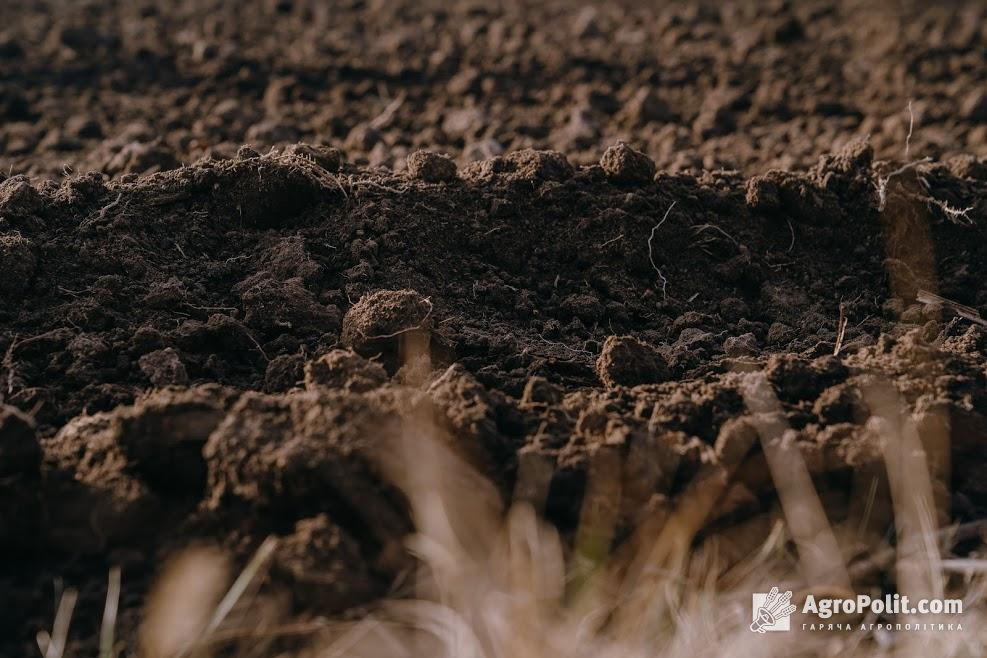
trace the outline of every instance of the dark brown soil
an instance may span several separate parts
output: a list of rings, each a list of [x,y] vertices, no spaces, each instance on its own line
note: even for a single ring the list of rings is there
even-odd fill
[[[351,162],[405,168],[405,156],[421,146],[450,153],[464,163],[527,147],[556,149],[581,165],[596,162],[604,149],[620,138],[648,152],[663,170],[807,168],[822,154],[869,135],[879,157],[901,157],[909,127],[908,101],[916,118],[911,153],[941,158],[987,154],[987,60],[984,56],[987,9],[979,2],[953,2],[940,6],[906,0],[862,3],[847,1],[725,3],[699,2],[578,4],[567,2],[337,2],[330,6],[299,0],[259,0],[248,5],[210,0],[187,0],[168,4],[9,0],[0,41],[0,170],[61,177],[64,171],[100,170],[114,176],[163,170],[209,155],[231,157],[244,142],[260,151],[299,140],[344,145]]]
[[[491,478],[506,499],[523,494],[568,536],[577,527],[591,469],[616,464],[620,474],[618,544],[660,497],[673,499],[709,460],[742,461],[733,487],[709,520],[719,529],[770,510],[778,503],[760,450],[726,457],[716,439],[742,426],[744,373],[765,372],[834,520],[847,517],[849,480],[881,459],[865,391],[890,380],[916,425],[946,432],[951,469],[936,470],[944,520],[980,520],[987,514],[987,331],[976,314],[987,316],[987,100],[987,16],[978,3],[931,9],[920,3],[761,3],[756,7],[674,4],[655,11],[617,6],[573,9],[565,3],[437,8],[417,3],[348,3],[326,10],[299,1],[257,2],[251,9],[199,0],[165,10],[148,5],[12,2],[0,41],[0,166],[0,270],[0,599],[0,654],[32,653],[35,633],[53,622],[52,584],[81,589],[71,637],[87,651],[98,629],[109,565],[124,567],[122,637],[135,641],[142,599],[165,558],[184,545],[218,542],[242,561],[270,534],[281,538],[266,586],[292,615],[343,613],[382,597],[413,564],[402,543],[413,523],[382,459],[392,442],[414,431],[439,437]],[[903,169],[910,101],[915,121],[908,158],[933,158]],[[916,302],[920,289],[969,307]]]

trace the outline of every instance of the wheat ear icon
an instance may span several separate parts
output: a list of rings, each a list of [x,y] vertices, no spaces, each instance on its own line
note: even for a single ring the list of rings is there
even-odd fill
[[[788,605],[792,595],[792,591],[787,591],[779,597],[778,595],[779,591],[777,587],[772,587],[761,607],[757,611],[757,616],[749,628],[754,632],[765,633],[765,627],[772,626],[780,619],[787,617],[796,610],[796,606],[792,605]]]

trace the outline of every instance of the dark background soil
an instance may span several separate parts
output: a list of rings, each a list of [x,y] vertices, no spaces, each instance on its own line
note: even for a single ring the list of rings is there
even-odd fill
[[[92,649],[111,563],[124,566],[122,635],[133,647],[144,594],[167,554],[194,541],[220,543],[241,561],[270,533],[282,539],[268,587],[288,601],[286,615],[337,614],[378,599],[410,563],[398,546],[411,526],[405,502],[381,472],[374,455],[414,417],[491,477],[507,500],[518,483],[519,463],[548,464],[539,505],[567,537],[577,523],[591,468],[613,450],[624,468],[619,541],[658,495],[673,498],[706,460],[726,420],[744,414],[737,371],[765,371],[804,450],[830,465],[812,472],[836,522],[846,518],[851,474],[874,463],[860,389],[876,374],[894,384],[917,423],[947,425],[955,470],[937,474],[946,496],[943,520],[979,521],[987,510],[985,356],[987,331],[945,307],[915,303],[918,289],[930,290],[987,316],[985,213],[987,209],[987,11],[978,3],[769,3],[576,6],[560,2],[521,4],[338,3],[332,6],[283,1],[251,3],[7,3],[0,43],[0,489],[0,598],[15,613],[0,616],[0,654],[30,653],[35,631],[49,626],[62,586],[82,589],[72,636],[80,651]],[[756,449],[743,470],[741,503],[715,517],[719,525],[768,516],[777,504]],[[458,167],[434,156],[405,157],[419,147],[450,154]],[[834,357],[841,312],[848,322],[839,355]],[[926,161],[887,178],[903,160]]]
[[[116,2],[12,2],[5,3],[6,22],[0,34],[0,170],[57,177],[67,170],[139,173],[191,162],[204,155],[232,155],[244,141],[261,150],[300,139],[345,144],[351,160],[401,168],[409,150],[425,147],[446,151],[465,162],[528,146],[561,150],[578,163],[594,162],[614,139],[624,139],[650,154],[664,170],[726,169],[755,173],[773,167],[806,167],[855,138],[870,136],[879,158],[902,157],[909,124],[908,103],[913,100],[913,153],[939,157],[961,154],[983,155],[987,146],[985,7],[979,2],[844,2],[660,3],[660,8],[629,3],[510,2],[506,3],[360,2],[321,3],[281,0],[258,2],[183,1],[168,4]]]

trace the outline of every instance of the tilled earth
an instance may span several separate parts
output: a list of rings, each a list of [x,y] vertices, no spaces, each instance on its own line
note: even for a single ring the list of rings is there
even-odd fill
[[[714,3],[698,2],[576,4],[572,2],[424,2],[260,0],[248,4],[221,0],[182,0],[167,4],[7,0],[0,39],[0,170],[59,177],[65,172],[99,170],[114,176],[163,170],[207,156],[232,156],[243,142],[262,150],[299,140],[344,144],[351,161],[402,168],[406,154],[421,146],[449,152],[464,163],[527,147],[559,149],[578,164],[591,164],[614,139],[626,139],[649,153],[662,169],[697,171],[724,168],[753,172],[813,165],[818,156],[869,134],[879,157],[901,157],[913,118],[912,153],[935,158],[984,153],[987,145],[986,45],[987,8],[981,2],[842,1]]]
[[[670,4],[666,9],[597,8],[350,3],[327,11],[281,0],[243,11],[228,3],[186,2],[167,12],[147,5],[9,3],[13,20],[0,36],[0,185],[0,587],[0,646],[11,655],[31,651],[35,631],[48,627],[61,586],[81,588],[72,639],[88,648],[98,628],[109,565],[124,567],[122,635],[132,641],[148,586],[165,557],[189,543],[218,543],[243,559],[269,534],[280,538],[268,584],[297,616],[342,614],[381,598],[412,564],[401,545],[412,526],[406,502],[385,475],[379,456],[414,431],[439,437],[493,481],[504,496],[529,498],[566,536],[575,531],[594,470],[617,466],[619,503],[612,540],[618,544],[658,501],[676,499],[702,465],[725,459],[722,440],[748,411],[743,393],[746,374],[762,371],[778,396],[778,415],[808,465],[834,524],[861,520],[851,482],[880,470],[880,440],[869,420],[875,390],[890,382],[896,405],[927,442],[941,521],[981,521],[987,512],[987,331],[986,162],[985,11],[977,4],[947,10],[900,4],[767,3],[754,8]],[[778,502],[758,448],[746,457],[704,533],[720,532],[776,513]],[[891,519],[869,508],[865,519],[882,536]]]

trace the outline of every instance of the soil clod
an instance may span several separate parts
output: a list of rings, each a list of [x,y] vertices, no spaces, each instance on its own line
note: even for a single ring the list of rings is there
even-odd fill
[[[377,357],[390,373],[396,371],[398,366],[415,355],[426,351],[429,345],[433,306],[429,300],[413,290],[382,290],[366,295],[353,305],[343,318],[341,341],[366,358]]]
[[[443,182],[448,182],[455,179],[457,174],[457,169],[454,161],[446,155],[420,150],[409,155],[407,159],[408,174],[413,178],[432,183]]]
[[[632,148],[624,142],[618,142],[608,148],[600,160],[600,164],[609,179],[617,184],[640,185],[650,183],[655,176],[655,165],[653,160],[645,154]]]
[[[658,383],[668,379],[670,375],[668,364],[655,348],[631,336],[609,336],[604,343],[596,364],[596,372],[604,386],[611,388],[619,386],[633,386]]]

